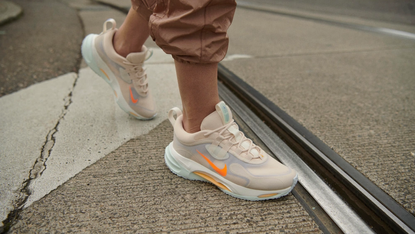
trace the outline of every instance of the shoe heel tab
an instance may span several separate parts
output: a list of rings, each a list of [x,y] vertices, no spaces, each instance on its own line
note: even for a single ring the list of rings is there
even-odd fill
[[[145,59],[146,62],[148,60],[152,57],[153,53],[153,49],[151,48],[144,47],[147,49],[147,53]]]
[[[179,108],[175,107],[173,108],[168,112],[168,116],[169,120],[172,125],[173,127],[175,123],[177,118],[181,115],[182,115],[182,111]],[[176,118],[173,117],[176,115]]]
[[[111,29],[112,30],[114,30],[116,27],[116,21],[112,18],[110,18],[106,20],[103,25],[103,32],[106,32],[107,30],[107,23],[111,23],[112,24]]]

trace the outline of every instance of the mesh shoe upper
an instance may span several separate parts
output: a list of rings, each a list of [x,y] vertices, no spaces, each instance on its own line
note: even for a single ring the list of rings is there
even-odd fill
[[[120,105],[126,112],[130,111],[125,109],[131,109],[139,115],[146,118],[154,117],[156,113],[155,103],[148,85],[147,75],[143,66],[144,62],[151,54],[145,46],[142,47],[142,52],[135,53],[131,53],[125,58],[116,53],[113,46],[113,39],[114,35],[117,30],[115,27],[115,21],[109,20],[104,23],[104,28],[103,32],[95,37],[93,49],[100,58],[110,70],[111,75],[104,72],[104,79],[108,79],[107,82],[113,87],[114,91],[120,90],[121,94],[116,93],[116,98],[123,98],[129,107],[129,108],[124,108]],[[106,25],[108,22],[112,22],[112,28],[107,30]]]
[[[174,149],[180,154],[208,168],[234,183],[248,188],[262,190],[272,190],[285,189],[292,186],[296,172],[280,163],[255,144],[240,131],[238,125],[234,123],[230,109],[221,101],[216,107],[216,111],[212,113],[204,119],[201,125],[201,131],[196,133],[190,134],[183,129],[181,112],[177,113],[177,119],[169,118],[174,124],[174,131],[175,135],[173,143]]]

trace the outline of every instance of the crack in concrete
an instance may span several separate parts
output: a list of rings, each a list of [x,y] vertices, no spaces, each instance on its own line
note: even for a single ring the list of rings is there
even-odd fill
[[[49,131],[47,135],[44,143],[41,149],[40,156],[36,160],[29,172],[29,176],[28,179],[24,180],[22,184],[17,198],[13,205],[14,209],[8,214],[7,219],[3,221],[4,227],[0,229],[0,233],[6,233],[10,228],[14,221],[17,219],[25,204],[31,194],[31,192],[29,188],[33,180],[34,180],[43,174],[47,167],[46,163],[51,154],[51,153],[56,142],[56,138],[55,135],[58,131],[59,126],[61,122],[64,118],[68,112],[68,107],[72,104],[72,100],[73,90],[75,89],[77,82],[79,78],[79,74],[77,74],[71,89],[67,96],[63,99],[65,101],[62,112],[57,121],[55,126]]]
[[[408,49],[413,49],[413,46],[410,46],[405,45],[401,46],[391,46],[375,48],[360,49],[346,50],[338,50],[326,51],[312,52],[298,53],[280,54],[262,55],[256,56],[252,56],[249,58],[258,59],[279,58],[294,57],[301,56],[305,56],[326,55],[339,55],[343,54],[362,53],[378,52],[385,51],[397,50]],[[228,62],[227,61],[225,56],[224,62]]]
[[[55,144],[56,140],[55,134],[58,132],[58,127],[64,118],[68,111],[67,111],[69,106],[72,102],[71,97],[72,97],[72,93],[77,81],[78,77],[75,80],[74,85],[71,91],[65,99],[64,109],[63,109],[61,114],[56,124],[53,129],[49,131],[47,135],[46,140],[42,148],[40,157],[37,159],[29,174],[29,178],[31,179],[35,179],[43,174],[47,167],[46,164],[47,161]]]

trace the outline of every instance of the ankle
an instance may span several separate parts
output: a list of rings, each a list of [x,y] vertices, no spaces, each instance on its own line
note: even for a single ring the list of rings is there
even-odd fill
[[[124,40],[122,36],[118,32],[115,32],[113,39],[113,46],[116,53],[123,57],[127,57],[128,54],[135,52],[141,52],[142,50],[142,45],[133,45],[130,43],[128,43],[132,41],[130,40]]]
[[[184,118],[183,121],[183,126],[184,130],[188,133],[195,133],[200,131],[201,129],[200,130],[201,121],[189,121],[189,120]]]
[[[213,112],[215,111],[215,107],[218,102],[220,101],[218,96],[216,101],[215,97],[211,99],[213,100],[203,100],[207,103],[206,104],[200,105],[201,104],[194,105],[184,104],[183,107],[183,127],[186,132],[191,133],[199,132],[201,129],[201,125],[204,119]],[[213,103],[211,104],[207,104],[208,102]]]

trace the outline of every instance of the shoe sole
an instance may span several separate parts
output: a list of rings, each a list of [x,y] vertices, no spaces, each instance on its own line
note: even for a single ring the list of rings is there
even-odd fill
[[[285,189],[270,191],[256,190],[247,188],[236,184],[213,172],[207,168],[177,153],[173,147],[173,143],[170,143],[165,150],[165,162],[169,169],[175,174],[186,179],[209,182],[215,185],[225,193],[236,198],[252,201],[257,201],[281,198],[289,194],[295,186],[298,180],[298,176],[294,177],[292,186]]]
[[[83,57],[88,66],[108,84],[110,85],[114,92],[114,99],[120,108],[131,116],[138,119],[143,120],[150,120],[154,118],[157,114],[149,118],[144,117],[135,112],[128,104],[122,96],[122,93],[117,79],[111,70],[107,65],[101,58],[95,49],[95,39],[98,35],[94,34],[90,34],[82,41],[81,52]]]

